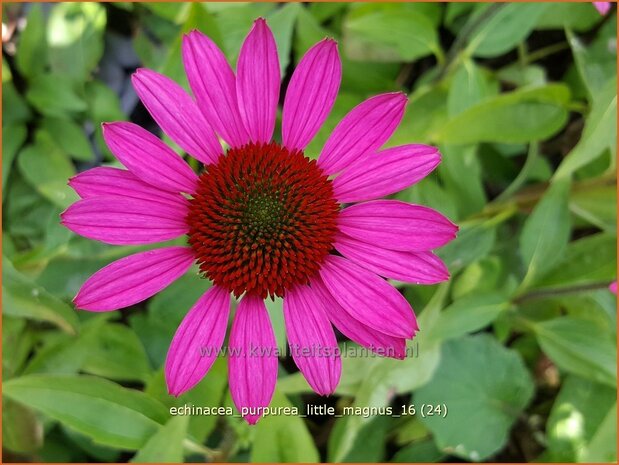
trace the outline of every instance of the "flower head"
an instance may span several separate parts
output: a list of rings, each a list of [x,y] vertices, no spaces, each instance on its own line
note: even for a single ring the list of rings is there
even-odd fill
[[[132,77],[136,92],[161,129],[187,153],[205,165],[198,176],[185,161],[159,139],[134,123],[120,122],[104,124],[105,142],[127,170],[105,167],[93,168],[69,180],[81,199],[62,213],[62,223],[77,234],[113,245],[149,244],[187,236],[187,246],[163,247],[125,257],[101,269],[86,281],[73,301],[78,308],[93,311],[109,311],[136,304],[154,295],[197,264],[201,274],[213,284],[188,312],[173,338],[164,370],[170,394],[179,395],[196,385],[212,366],[224,342],[233,296],[239,298],[228,342],[230,391],[234,402],[250,424],[261,418],[255,409],[268,406],[274,391],[278,368],[278,350],[264,298],[283,297],[283,310],[291,355],[312,388],[322,396],[334,392],[340,379],[341,361],[333,326],[358,344],[396,358],[404,358],[406,340],[413,338],[418,328],[413,310],[401,293],[383,278],[428,285],[449,279],[446,267],[431,251],[454,239],[458,228],[436,210],[393,200],[377,200],[420,181],[440,163],[440,155],[434,147],[412,144],[380,150],[398,126],[408,101],[403,93],[387,93],[367,99],[345,116],[330,135],[317,160],[310,159],[304,151],[331,111],[341,82],[341,65],[336,42],[326,38],[306,52],[292,75],[283,102],[281,143],[273,139],[280,88],[280,73],[275,40],[265,21],[258,18],[242,46],[235,73],[210,38],[194,30],[183,39],[183,60],[194,99],[168,77],[143,68]]]

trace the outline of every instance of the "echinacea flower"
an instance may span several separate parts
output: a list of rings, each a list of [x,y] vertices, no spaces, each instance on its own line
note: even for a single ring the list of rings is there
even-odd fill
[[[611,2],[593,2],[594,5],[600,14],[605,15],[610,11],[611,6]]]
[[[418,329],[414,312],[404,296],[384,278],[420,284],[433,284],[449,279],[445,264],[430,251],[452,241],[458,228],[436,210],[393,200],[376,200],[419,182],[441,162],[437,149],[423,145],[406,145],[380,150],[398,126],[408,101],[403,93],[388,93],[369,98],[350,111],[331,133],[316,162],[303,153],[331,111],[341,82],[341,65],[336,42],[328,38],[316,44],[301,59],[288,84],[283,105],[281,144],[273,139],[280,88],[280,71],[275,40],[264,19],[258,19],[242,45],[235,73],[212,40],[195,30],[183,38],[182,57],[194,99],[168,77],[143,68],[132,77],[137,94],[160,127],[181,149],[204,164],[204,171],[198,176],[184,160],[155,136],[133,123],[116,122],[103,125],[106,143],[127,170],[99,166],[69,180],[81,198],[62,214],[62,223],[77,234],[113,245],[149,244],[187,236],[188,246],[164,247],[131,255],[111,263],[90,277],[73,300],[78,308],[97,312],[114,310],[141,302],[168,286],[196,263],[202,275],[213,284],[188,312],[174,336],[164,367],[169,394],[177,396],[196,385],[208,372],[223,345],[231,308],[231,294],[240,299],[232,324],[228,345],[230,393],[235,404],[252,425],[260,418],[259,409],[269,405],[276,383],[278,363],[276,342],[264,298],[282,296],[284,317],[291,355],[312,388],[320,395],[332,394],[338,384],[342,365],[333,326],[356,343],[395,358],[404,358],[406,339],[412,339]],[[230,147],[225,152],[217,135]]]

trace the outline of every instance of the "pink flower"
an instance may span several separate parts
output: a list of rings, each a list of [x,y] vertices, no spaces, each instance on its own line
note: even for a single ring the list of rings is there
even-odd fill
[[[594,5],[600,14],[605,15],[610,11],[611,6],[611,2],[593,2]]]
[[[617,294],[617,281],[613,281],[609,286],[609,289],[612,293]]]
[[[131,122],[105,123],[104,136],[109,148],[128,170],[100,167],[83,172],[69,181],[81,198],[61,215],[63,224],[77,234],[113,245],[149,244],[185,236],[189,245],[160,248],[128,256],[101,269],[86,281],[74,300],[78,308],[98,312],[118,309],[146,300],[188,271],[194,262],[213,285],[188,312],[173,338],[164,368],[169,392],[177,396],[196,385],[207,374],[224,342],[233,294],[239,299],[229,338],[229,384],[233,401],[251,425],[261,417],[259,408],[269,406],[276,382],[278,363],[276,342],[264,298],[281,296],[291,355],[312,388],[322,396],[334,392],[340,379],[341,361],[333,326],[361,345],[396,358],[404,358],[406,339],[413,338],[419,326],[408,300],[383,277],[420,284],[433,284],[449,279],[445,265],[431,251],[453,240],[458,228],[438,212],[425,207],[392,200],[377,200],[420,181],[440,163],[440,155],[434,147],[412,144],[381,150],[402,119],[407,101],[403,93],[387,93],[367,99],[346,115],[329,137],[316,162],[304,156],[304,150],[325,121],[335,101],[341,78],[341,65],[336,42],[328,38],[316,44],[302,58],[292,76],[283,103],[282,144],[273,140],[280,85],[280,72],[275,40],[264,19],[258,19],[243,44],[235,74],[220,50],[208,37],[195,30],[183,39],[183,61],[195,100],[170,79],[151,70],[141,69],[132,77],[137,94],[158,124],[182,149],[205,165],[203,173],[197,176],[185,161],[155,136]],[[225,155],[216,134],[230,146]],[[342,209],[342,204],[361,202]]]

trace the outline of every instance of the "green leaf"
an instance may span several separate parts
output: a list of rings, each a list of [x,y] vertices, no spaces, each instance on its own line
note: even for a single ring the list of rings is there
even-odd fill
[[[40,421],[32,410],[24,405],[7,399],[3,399],[2,410],[2,420],[4,427],[2,430],[2,435],[3,447],[15,452],[22,453],[32,452],[39,448],[43,443],[43,427]]]
[[[440,143],[457,144],[465,144],[483,142],[522,143],[546,139],[562,128],[567,121],[568,112],[566,106],[569,101],[569,90],[564,84],[552,84],[545,86],[518,90],[487,99],[471,107],[449,120],[446,124],[437,128],[437,132],[431,136]]]
[[[480,102],[490,94],[486,79],[481,69],[472,60],[467,60],[461,65],[453,76],[449,90],[447,102],[448,113],[449,117],[453,117]]]
[[[483,208],[487,201],[482,180],[482,167],[479,160],[477,146],[441,146],[442,162],[439,167],[439,174],[447,190],[451,195],[451,199],[455,200],[459,217],[451,219],[466,218],[479,211]],[[462,176],[463,172],[467,172],[467,176]]]
[[[354,463],[358,462],[369,463],[379,463],[384,461],[385,455],[385,446],[387,431],[389,424],[389,418],[384,415],[375,415],[368,422],[362,425],[346,455],[341,461],[345,463]],[[334,449],[338,449],[340,439],[347,429],[351,417],[345,416],[336,420],[335,425],[329,438],[329,450]]]
[[[60,3],[52,7],[48,23],[47,37],[49,48],[49,63],[54,72],[64,74],[80,80],[86,79],[98,64],[102,56],[104,48],[103,34],[106,23],[106,11],[102,4],[87,3]]]
[[[616,236],[607,234],[594,234],[570,243],[567,247],[556,267],[537,283],[536,287],[562,288],[585,285],[598,284],[604,284],[616,278],[616,257],[617,253]]]
[[[164,2],[144,2],[143,6],[158,16],[174,23],[180,23],[183,17],[185,16],[188,4]]]
[[[551,8],[546,9],[537,22],[536,29],[561,29],[566,28],[578,31],[584,31],[588,30],[594,25],[600,21],[600,15],[590,2],[579,3],[573,2],[558,2],[552,4]]]
[[[145,392],[162,403],[167,407],[182,407],[186,405],[193,405],[212,408],[221,406],[228,383],[227,368],[227,358],[219,357],[207,374],[195,387],[177,397],[170,396],[166,384],[163,369],[153,375],[146,386]],[[199,442],[204,442],[215,429],[219,417],[215,415],[194,415],[190,417],[188,429],[190,435]],[[166,342],[166,349],[170,342],[169,338]]]
[[[617,449],[616,445],[617,431],[617,406],[616,402],[607,414],[595,435],[587,448],[583,453],[582,462],[594,463],[607,462],[611,463],[617,461]]]
[[[614,181],[605,185],[593,186],[591,188],[575,191],[570,197],[570,211],[582,219],[608,233],[616,235],[617,228],[616,224],[617,208],[617,189]]]
[[[79,198],[67,184],[68,179],[75,174],[75,170],[69,158],[55,143],[52,135],[43,131],[38,131],[35,137],[35,143],[23,149],[18,158],[18,165],[22,175],[35,190],[59,207],[66,208]]]
[[[149,303],[149,313],[154,318],[165,323],[175,331],[189,310],[196,302],[211,286],[211,282],[197,273],[187,273],[151,299]]]
[[[616,49],[612,45],[616,40],[616,18],[615,21],[607,21],[599,31],[595,40],[586,47],[582,41],[569,30],[567,32],[568,39],[572,50],[576,67],[581,78],[588,91],[589,96],[593,97],[597,94],[598,90],[604,87],[608,81],[616,77]]]
[[[111,121],[121,121],[126,119],[121,107],[118,95],[111,89],[104,84],[98,81],[91,81],[86,84],[85,93],[85,98],[88,108],[88,115],[90,119],[95,127],[95,141],[100,151],[109,159],[114,158],[103,139],[101,123]]]
[[[390,139],[388,143],[389,146],[394,146],[411,143],[413,141],[424,143],[435,141],[434,135],[440,131],[443,126],[447,123],[447,104],[448,92],[443,86],[430,89],[421,90],[410,95],[408,104],[403,119],[395,133]]]
[[[3,394],[11,399],[22,402],[69,427],[91,438],[97,443],[117,448],[133,450],[140,449],[168,418],[168,414],[162,405],[141,392],[125,388],[104,379],[79,375],[30,375],[10,380],[3,385]]]
[[[483,258],[489,254],[494,246],[497,236],[496,226],[486,222],[487,223],[469,224],[461,227],[456,238],[438,251],[438,255],[442,258],[451,271],[475,262]]]
[[[24,375],[39,373],[62,374],[74,374],[78,372],[88,355],[86,345],[83,340],[90,335],[89,332],[90,328],[80,329],[80,334],[76,337],[72,337],[68,335],[53,333],[42,339],[42,343],[22,373]]]
[[[25,126],[20,124],[21,125],[15,125],[5,126],[3,129],[4,136],[2,140],[2,192],[4,193],[12,166],[14,158],[25,141],[27,136],[27,131]]]
[[[452,280],[452,296],[453,300],[457,300],[465,296],[483,293],[491,293],[496,290],[501,289],[501,285],[504,280],[506,269],[501,259],[496,256],[490,256],[477,261],[469,265]]]
[[[131,462],[140,463],[176,463],[183,462],[183,442],[186,438],[189,416],[176,416],[169,420],[160,430],[156,432],[136,454],[131,460]]]
[[[300,4],[294,3],[289,3],[280,8],[273,11],[267,16],[268,24],[271,29],[277,45],[278,54],[280,67],[282,76],[285,75],[290,59],[290,54],[292,46],[293,30],[295,24],[299,13],[302,8]]]
[[[507,441],[510,428],[520,413],[527,405],[533,395],[533,382],[519,355],[503,346],[487,334],[447,342],[442,349],[441,363],[432,380],[416,392],[414,402],[419,409],[422,404],[437,405],[446,405],[448,414],[443,418],[439,416],[427,416],[421,419],[433,433],[440,450],[468,460],[482,461],[501,449]]]
[[[86,110],[86,103],[80,98],[75,90],[73,82],[66,75],[54,74],[43,74],[34,78],[26,94],[27,100],[40,112],[45,115],[52,116],[63,116]]]
[[[62,118],[48,117],[43,120],[42,124],[42,128],[50,134],[54,134],[54,139],[63,150],[73,158],[80,161],[91,161],[95,157],[91,146],[86,136],[84,129],[79,126],[71,120]]]
[[[251,461],[264,463],[299,462],[319,462],[319,455],[312,438],[308,431],[304,422],[299,416],[277,415],[263,417],[256,425],[254,441],[251,453]],[[272,407],[292,407],[287,398],[276,390],[270,405]]]
[[[532,325],[543,351],[559,368],[597,382],[616,387],[616,349],[613,337],[609,334],[604,334],[597,324],[589,320],[570,317],[561,317]]]
[[[3,308],[4,314],[19,317],[49,322],[57,326],[64,331],[71,333],[75,332],[78,326],[78,321],[75,311],[66,304],[16,271],[9,260],[3,257],[3,282],[2,286]]]
[[[3,226],[10,234],[11,239],[26,244],[30,247],[41,244],[45,237],[47,227],[53,215],[57,221],[57,209],[23,180],[19,170],[14,170],[11,176],[5,201],[5,209],[3,213],[6,217],[6,221]],[[12,259],[16,259],[13,253]]]
[[[548,449],[553,460],[557,462],[581,462],[614,461],[616,457],[616,446],[615,437],[594,449],[591,442],[594,437],[603,432],[605,416],[614,411],[616,400],[616,393],[614,389],[571,375],[566,378],[560,391],[553,405],[546,427],[548,442]],[[600,459],[586,458],[590,451],[600,452],[606,448],[611,453],[607,457],[601,458],[603,454],[598,454]]]
[[[417,11],[412,10],[405,4],[362,4],[351,9],[343,24],[343,47],[346,57],[357,60],[389,62],[394,61],[413,61],[427,55],[441,53],[436,30],[431,21],[424,15]]]
[[[442,461],[440,460],[446,455],[439,450],[433,440],[424,440],[415,442],[399,450],[390,461],[396,463],[429,463]]]
[[[226,32],[222,35],[223,49],[229,61],[234,67],[242,44],[252,26],[253,22],[259,17],[266,17],[275,9],[277,5],[273,3],[249,3],[244,3],[221,5],[224,9],[220,11],[216,11],[216,4],[212,3],[208,3],[208,10],[212,12],[216,12],[216,22],[220,31]]]
[[[6,313],[2,315],[2,345],[3,355],[2,360],[3,378],[8,379],[20,372],[22,367],[30,355],[34,341],[33,332],[27,326],[26,320],[9,316]]]
[[[96,333],[91,334],[87,341],[81,347],[88,353],[81,370],[88,373],[115,380],[134,381],[145,381],[151,372],[146,352],[135,332],[126,326],[119,324],[109,323],[100,327]]]
[[[578,143],[564,159],[555,174],[556,179],[564,178],[570,176],[578,169],[590,163],[603,154],[606,149],[610,149],[612,153],[616,153],[617,100],[616,87],[616,78],[608,81],[594,97],[591,112],[586,120],[584,131]]]
[[[13,84],[10,80],[2,82],[2,95],[3,125],[26,123],[31,117],[31,111],[21,95],[16,90]]]
[[[513,3],[507,3],[496,14],[486,21],[484,25],[478,29],[470,40],[468,50],[481,57],[493,57],[508,52],[529,35],[535,26],[538,19],[550,5],[542,3],[525,3],[521,4]]]
[[[520,251],[524,262],[527,267],[527,272],[521,287],[525,288],[549,270],[560,260],[569,240],[570,232],[570,219],[568,207],[568,197],[570,185],[566,180],[551,185],[524,224],[520,238]]]
[[[497,292],[483,294],[476,294],[461,298],[442,311],[436,324],[435,335],[439,340],[447,340],[457,338],[466,334],[477,331],[485,327],[494,321],[509,305],[505,296]]]
[[[217,45],[222,46],[222,36],[217,23],[204,4],[198,3],[193,3],[188,6],[187,17],[183,24],[181,30],[167,52],[166,58],[160,68],[161,73],[169,77],[186,88],[188,88],[188,83],[182,62],[181,53],[181,48],[183,35],[195,29],[205,32]]]
[[[19,36],[19,41],[17,51],[15,58],[15,63],[21,74],[28,78],[31,78],[42,73],[45,69],[47,61],[47,50],[45,36],[46,32],[44,16],[42,10],[42,5],[34,4],[30,9],[26,18],[26,26]]]

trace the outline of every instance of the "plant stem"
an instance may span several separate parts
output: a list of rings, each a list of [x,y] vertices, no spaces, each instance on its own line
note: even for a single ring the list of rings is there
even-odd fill
[[[516,297],[511,302],[515,304],[520,304],[527,301],[534,300],[543,299],[557,296],[568,295],[583,292],[602,289],[607,289],[611,282],[607,281],[605,282],[600,282],[596,283],[572,286],[573,287],[543,289],[530,291]]]
[[[529,64],[536,61],[544,58],[555,53],[562,51],[570,47],[567,42],[560,42],[534,51],[528,54],[525,60],[525,64]]]
[[[434,80],[434,82],[439,82],[446,76],[455,63],[459,62],[460,54],[464,49],[466,45],[474,33],[486,22],[493,17],[505,6],[505,4],[499,3],[493,3],[480,14],[476,17],[474,17],[465,24],[460,32],[457,36],[444,61],[443,65]]]
[[[203,455],[208,461],[213,461],[218,455],[218,451],[209,448],[190,439],[187,438],[183,440],[183,445],[186,450]]]

